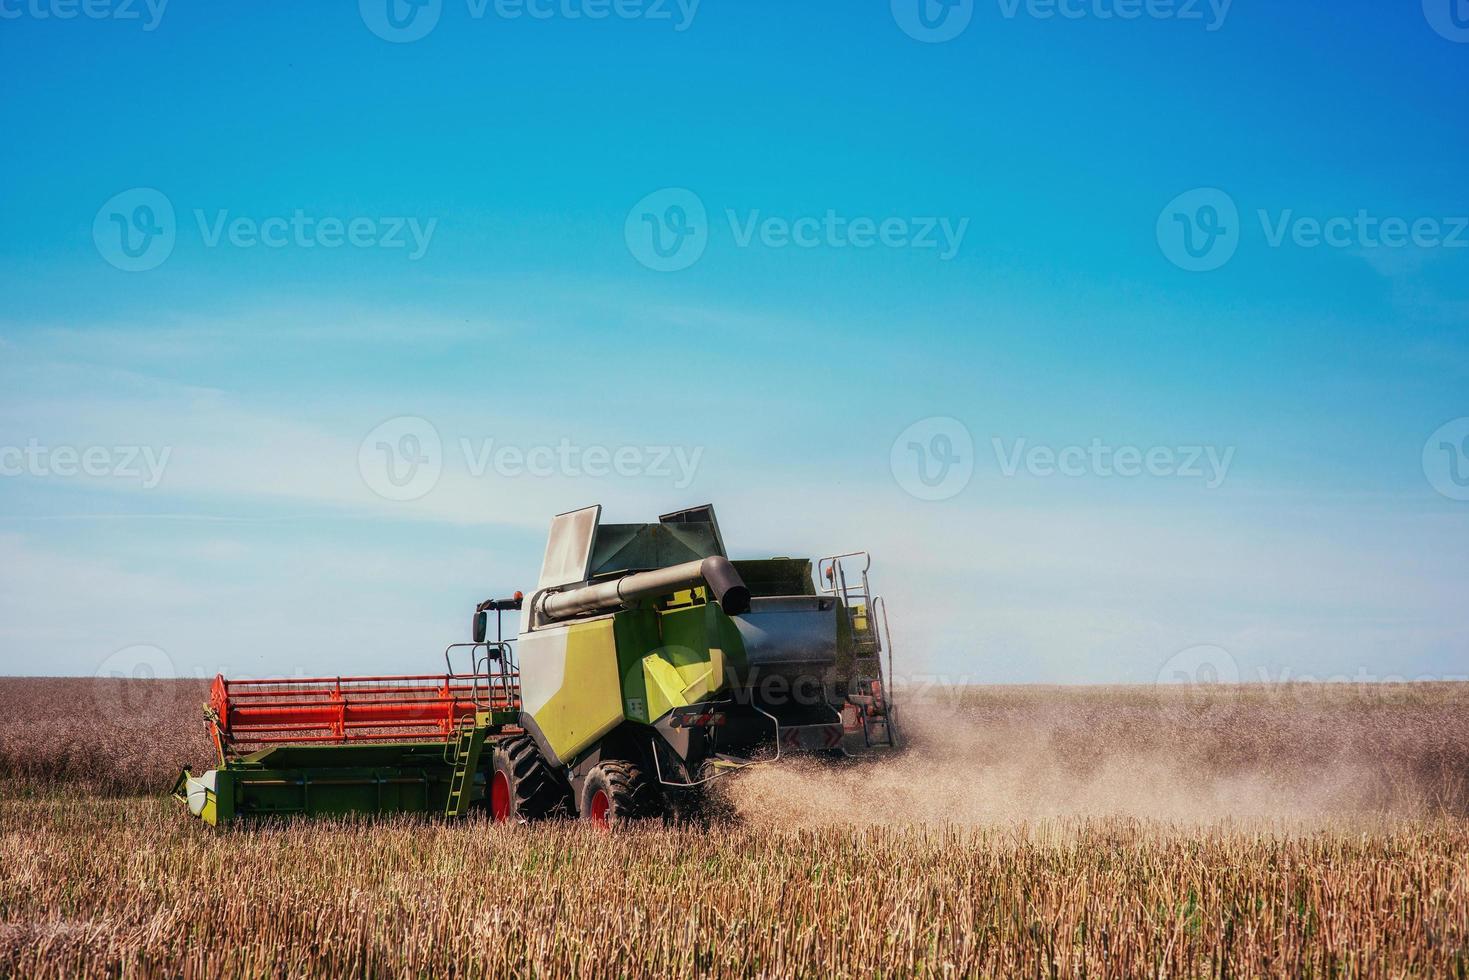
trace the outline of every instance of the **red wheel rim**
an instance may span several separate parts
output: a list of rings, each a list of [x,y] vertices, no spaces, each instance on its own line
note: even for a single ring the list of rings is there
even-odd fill
[[[490,788],[490,808],[492,819],[496,822],[504,822],[509,820],[511,811],[511,803],[510,790],[506,773],[499,771],[495,771],[492,776]]]
[[[589,808],[588,818],[593,824],[602,827],[609,827],[609,821],[610,799],[605,790],[597,790],[593,796]]]

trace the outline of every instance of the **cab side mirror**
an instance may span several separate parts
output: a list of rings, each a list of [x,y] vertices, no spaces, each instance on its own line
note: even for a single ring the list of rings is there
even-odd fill
[[[473,642],[477,643],[481,643],[485,642],[487,634],[488,618],[488,612],[482,610],[475,613],[473,618],[472,629],[472,634]]]

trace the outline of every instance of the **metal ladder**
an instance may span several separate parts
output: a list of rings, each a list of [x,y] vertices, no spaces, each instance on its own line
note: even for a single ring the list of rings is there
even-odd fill
[[[865,744],[869,747],[896,747],[897,739],[891,719],[892,707],[888,697],[888,684],[892,671],[892,647],[885,600],[872,594],[869,581],[871,558],[868,552],[860,551],[824,557],[818,563],[818,583],[821,591],[838,597],[853,628],[853,642],[859,656],[874,660],[877,667],[877,686],[883,693],[881,700],[883,713],[879,716],[871,716],[867,709],[879,699],[870,693],[851,698],[859,707]],[[844,563],[844,559],[861,559],[861,569],[850,575]],[[884,647],[888,656],[888,670],[885,678],[882,666]]]
[[[882,639],[888,653],[888,669],[885,677],[882,672],[881,655],[877,659],[879,675],[878,682],[882,693],[883,711],[880,721],[882,740],[873,740],[870,724],[873,720],[864,711],[863,718],[864,735],[869,746],[897,747],[897,737],[893,720],[893,708],[887,683],[892,679],[892,666],[893,650],[885,600],[881,595],[871,597],[869,611],[875,636],[880,626]]]
[[[472,775],[476,771],[486,736],[486,727],[478,723],[478,717],[469,717],[469,724],[461,724],[451,746],[449,761],[452,768],[449,793],[446,800],[444,813],[446,817],[460,817],[467,812],[471,797]]]
[[[491,699],[497,678],[505,685],[502,692],[508,703],[509,695],[507,666],[509,662],[509,646],[501,641],[449,645],[445,651],[445,661],[449,676],[460,677],[453,670],[451,651],[464,647],[470,647],[472,688],[471,699],[476,709],[474,714],[461,719],[454,736],[445,749],[445,762],[451,767],[451,781],[444,812],[446,817],[460,817],[467,812],[471,800],[473,774],[477,769],[487,736],[487,724],[494,706]],[[490,674],[491,660],[501,664],[500,677]],[[484,677],[489,680],[483,691],[479,683]],[[484,656],[475,656],[482,647]]]

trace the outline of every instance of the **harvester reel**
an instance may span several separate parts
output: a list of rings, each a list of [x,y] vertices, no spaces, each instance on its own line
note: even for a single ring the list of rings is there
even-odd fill
[[[523,735],[508,739],[496,748],[487,794],[487,803],[493,820],[526,822],[564,815],[568,810],[569,795],[560,777],[544,760],[531,737]]]
[[[603,827],[624,827],[637,821],[661,818],[664,814],[663,802],[658,787],[650,776],[634,763],[617,760],[607,760],[601,762],[592,769],[584,784],[579,811],[583,818]]]

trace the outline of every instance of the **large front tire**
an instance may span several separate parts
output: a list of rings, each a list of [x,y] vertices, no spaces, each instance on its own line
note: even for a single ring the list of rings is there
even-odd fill
[[[518,736],[506,740],[495,747],[493,766],[487,789],[487,802],[491,817],[497,822],[507,821],[526,822],[564,815],[568,811],[569,794],[560,776],[542,758],[533,739],[528,736]]]
[[[597,826],[608,828],[626,827],[636,822],[662,818],[664,809],[661,794],[655,782],[637,764],[618,760],[608,760],[600,763],[592,769],[583,786],[579,810],[582,818]]]

